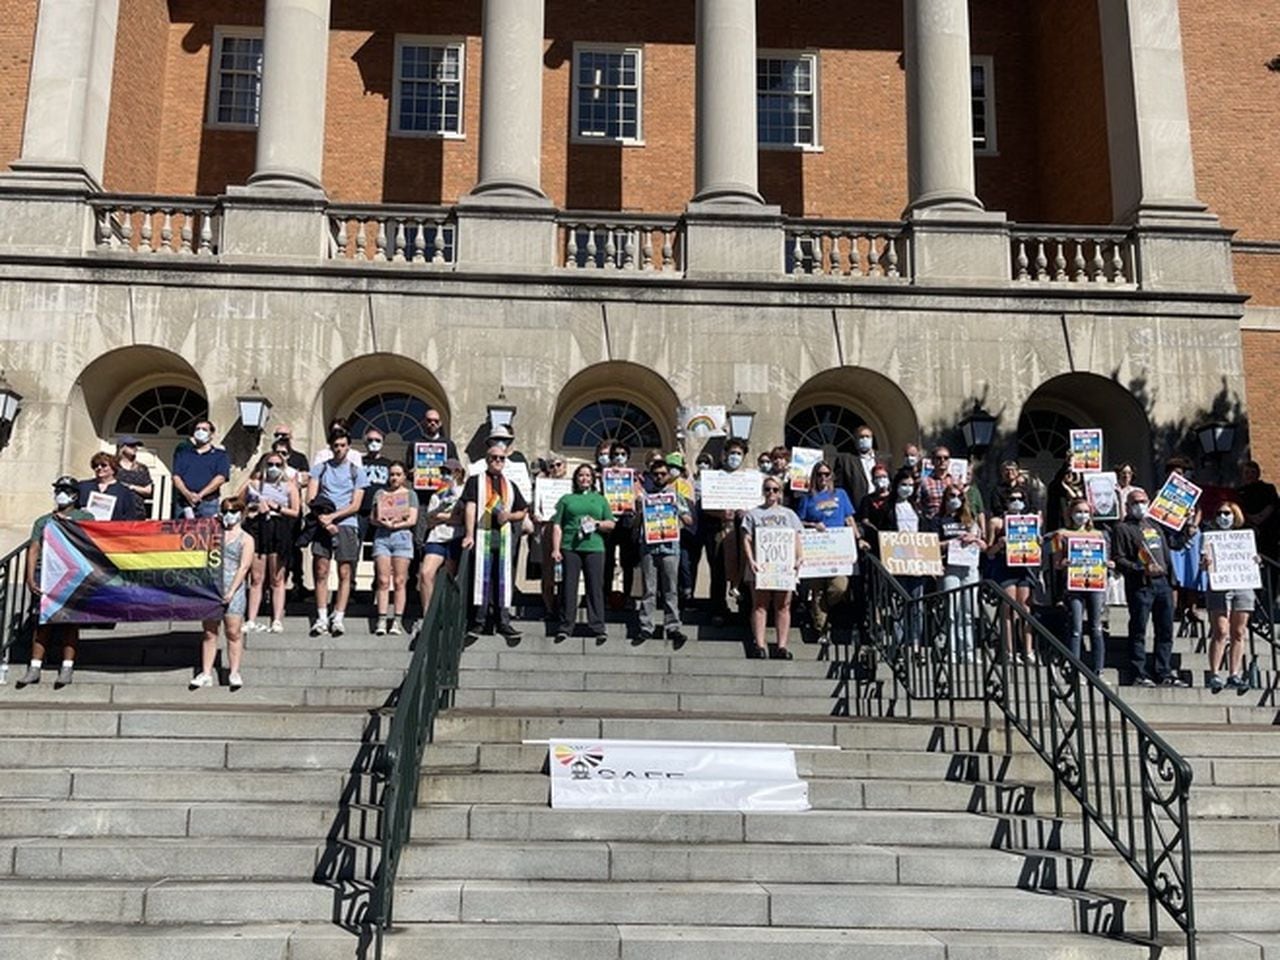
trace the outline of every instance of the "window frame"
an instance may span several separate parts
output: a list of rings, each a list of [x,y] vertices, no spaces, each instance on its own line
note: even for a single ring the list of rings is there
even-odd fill
[[[644,78],[645,60],[643,44],[618,44],[582,42],[573,45],[569,91],[571,101],[570,142],[576,144],[611,145],[627,147],[641,147],[645,146],[644,133]],[[634,54],[636,59],[636,134],[634,138],[587,134],[580,133],[579,95],[579,58],[582,53]]]
[[[260,66],[258,76],[258,98],[257,117],[253,123],[222,121],[218,120],[219,95],[221,91],[220,81],[222,74],[221,64],[223,43],[227,39],[251,39],[264,40],[263,27],[217,25],[214,29],[207,86],[205,127],[213,129],[228,130],[257,131],[260,123],[261,103],[261,89],[262,75]]]
[[[756,140],[758,149],[820,153],[824,150],[821,132],[821,64],[820,51],[816,49],[775,49],[771,48],[756,50],[756,72],[758,77],[760,61],[764,59],[789,60],[809,60],[812,82],[813,130],[813,144],[791,143],[768,143],[761,140],[759,134],[759,99],[760,93],[758,82],[754,92],[756,97]]]
[[[466,94],[467,90],[466,73],[467,66],[466,45],[467,38],[462,36],[452,36],[397,34],[395,38],[392,84],[392,93],[390,135],[398,137],[455,140],[466,140]],[[401,127],[401,75],[403,50],[405,46],[422,47],[456,48],[459,56],[458,86],[459,90],[458,131],[423,130],[406,130]]]
[[[973,150],[975,156],[998,156],[999,152],[997,135],[996,94],[994,59],[993,55],[971,55],[970,59],[971,73],[974,66],[983,69],[984,79],[983,111],[986,129],[986,144],[978,147],[975,139]],[[971,79],[970,94],[971,106],[974,99]]]

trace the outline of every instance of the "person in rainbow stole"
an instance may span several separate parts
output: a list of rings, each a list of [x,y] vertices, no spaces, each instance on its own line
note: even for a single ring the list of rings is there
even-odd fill
[[[521,634],[510,622],[513,571],[512,562],[513,538],[511,524],[523,522],[527,512],[527,504],[518,488],[504,476],[503,471],[507,458],[507,447],[494,443],[486,452],[486,470],[467,479],[462,495],[466,531],[462,545],[463,549],[474,549],[472,603],[476,608],[470,631],[474,633],[495,627],[498,634],[510,639]]]

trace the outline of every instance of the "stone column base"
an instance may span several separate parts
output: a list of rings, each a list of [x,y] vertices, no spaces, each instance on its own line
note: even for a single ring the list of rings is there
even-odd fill
[[[1136,269],[1138,282],[1144,291],[1235,293],[1231,243],[1232,231],[1223,229],[1215,217],[1205,216],[1195,225],[1180,225],[1144,223],[1141,218],[1134,229],[1136,249]]]
[[[11,171],[0,175],[0,252],[78,256],[93,248],[93,215],[86,199],[99,188],[88,175],[75,168],[26,167],[15,161]]]
[[[463,197],[456,206],[457,234],[457,269],[522,273],[548,271],[559,265],[557,248],[556,211],[549,200],[538,198],[472,196]]]
[[[684,218],[685,275],[692,277],[723,275],[761,275],[779,279],[785,275],[785,232],[780,207],[749,204],[709,203],[692,202],[687,206]]]
[[[303,190],[289,191],[240,186],[230,188],[221,201],[222,215],[221,259],[230,262],[313,262],[327,259],[329,240],[326,211],[327,201],[322,193]]]
[[[911,270],[914,283],[956,286],[1005,286],[1012,280],[1010,241],[1005,215],[999,212],[955,211],[937,207],[912,212],[907,216],[911,238]]]

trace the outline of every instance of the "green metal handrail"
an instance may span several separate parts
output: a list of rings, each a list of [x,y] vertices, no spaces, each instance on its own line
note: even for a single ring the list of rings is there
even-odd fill
[[[383,937],[393,920],[395,879],[402,850],[410,836],[413,812],[416,806],[425,747],[432,741],[436,715],[453,703],[466,628],[466,594],[471,558],[465,551],[455,576],[439,571],[431,603],[418,629],[413,657],[397,698],[387,743],[377,767],[384,783],[381,798],[382,820],[381,859],[376,878],[372,907],[376,941],[375,956],[381,958]]]
[[[33,605],[35,596],[27,586],[27,541],[0,558],[0,663],[8,665],[11,648],[31,638],[37,619]]]
[[[1261,557],[1261,569],[1262,589],[1257,591],[1258,601],[1248,623],[1249,649],[1248,653],[1247,678],[1250,689],[1262,690],[1261,706],[1277,706],[1277,692],[1280,685],[1280,630],[1277,623],[1277,596],[1280,591],[1280,563],[1266,557]],[[1261,657],[1258,650],[1259,641],[1270,649],[1270,676],[1263,676]]]
[[[896,689],[902,690],[909,715],[913,701],[932,701],[934,716],[956,719],[958,701],[982,702],[988,724],[992,705],[1004,715],[1007,749],[1015,728],[1053,772],[1055,816],[1062,817],[1064,792],[1076,800],[1082,811],[1084,853],[1092,853],[1092,831],[1100,831],[1137,875],[1147,890],[1150,937],[1157,938],[1161,908],[1186,934],[1188,960],[1196,959],[1189,807],[1192,772],[1189,764],[1030,612],[991,581],[977,582],[951,590],[911,596],[874,556],[867,556],[869,609],[867,634],[872,651],[890,666]]]

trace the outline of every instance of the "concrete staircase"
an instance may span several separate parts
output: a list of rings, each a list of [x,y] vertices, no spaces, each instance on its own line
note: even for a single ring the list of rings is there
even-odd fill
[[[798,638],[793,662],[745,660],[741,644],[708,627],[679,649],[662,641],[633,642],[617,623],[604,644],[578,637],[556,645],[536,623],[519,643],[482,637],[465,652],[457,707],[444,715],[428,757],[412,842],[402,858],[388,957],[455,956],[495,960],[759,958],[1148,958],[1150,950],[1125,934],[1145,930],[1146,898],[1129,869],[1101,843],[1091,858],[1081,856],[1081,824],[1071,812],[1056,820],[1048,769],[1019,744],[1005,755],[1003,732],[984,728],[977,708],[955,723],[916,718],[832,716],[863,705]],[[389,722],[388,698],[409,659],[405,638],[376,638],[356,619],[344,637],[307,638],[299,618],[285,635],[250,635],[243,690],[185,690],[195,639],[178,633],[146,641],[120,636],[86,648],[76,683],[0,690],[0,958],[78,960],[200,958],[323,960],[363,956],[370,945],[353,932],[366,902],[378,828],[373,761]],[[1126,688],[1122,691],[1192,762],[1201,958],[1280,958],[1280,754],[1275,710],[1230,692]],[[798,751],[815,810],[802,814],[563,812],[549,809],[545,746],[523,743],[551,736],[780,741],[841,748]],[[1183,942],[1171,934],[1163,957],[1182,956]],[[904,705],[881,702],[880,712],[902,714]]]

